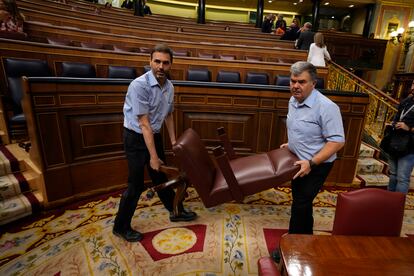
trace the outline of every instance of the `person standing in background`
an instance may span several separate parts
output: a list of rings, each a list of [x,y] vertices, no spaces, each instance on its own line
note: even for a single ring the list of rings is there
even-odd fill
[[[304,50],[309,50],[310,46],[310,44],[314,42],[314,32],[310,29],[312,29],[312,25],[310,22],[306,22],[302,28],[302,29],[300,32],[300,34],[295,46],[296,46],[297,49]]]
[[[315,66],[320,66],[324,67],[326,66],[325,59],[330,60],[331,60],[331,58],[326,46],[324,43],[324,38],[322,33],[319,32],[315,34],[314,39],[314,43],[311,44],[310,47],[307,59],[307,61],[311,63]]]

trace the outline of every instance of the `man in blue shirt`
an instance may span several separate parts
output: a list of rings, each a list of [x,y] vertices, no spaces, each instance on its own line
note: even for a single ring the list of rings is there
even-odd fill
[[[114,234],[130,242],[136,242],[143,238],[142,234],[132,229],[131,221],[141,193],[146,189],[144,185],[144,169],[146,165],[153,184],[161,184],[168,180],[165,174],[159,171],[160,167],[165,161],[165,156],[162,139],[160,132],[164,121],[168,132],[171,143],[175,144],[176,140],[173,117],[174,87],[167,77],[173,60],[173,52],[168,46],[161,44],[152,49],[150,62],[151,70],[143,75],[132,81],[128,88],[123,109],[124,113],[124,146],[128,163],[128,188],[122,195],[113,229]],[[195,219],[197,215],[193,212],[185,211],[182,205],[178,207],[180,212],[179,216],[173,214],[173,202],[175,194],[171,187],[158,192],[158,196],[170,213],[170,221],[189,221]]]
[[[296,63],[291,66],[291,73],[290,88],[292,96],[289,102],[289,108],[287,118],[288,143],[280,146],[283,147],[288,146],[290,150],[296,154],[300,160],[295,163],[300,166],[300,169],[291,182],[293,200],[291,210],[291,215],[289,227],[289,233],[302,234],[313,234],[313,214],[312,202],[322,187],[331,169],[336,158],[336,153],[344,146],[345,140],[342,118],[339,107],[332,101],[315,89],[316,79],[316,68],[310,63],[301,61]]]

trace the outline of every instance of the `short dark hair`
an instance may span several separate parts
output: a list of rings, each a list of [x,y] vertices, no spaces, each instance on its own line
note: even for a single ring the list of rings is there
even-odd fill
[[[158,44],[151,50],[150,55],[151,60],[152,60],[153,54],[154,52],[158,52],[165,53],[170,55],[170,61],[172,64],[173,60],[173,53],[172,49],[167,46],[169,45],[163,44]]]
[[[311,63],[303,61],[298,61],[292,65],[290,69],[290,73],[295,76],[297,76],[301,74],[306,71],[307,72],[308,72],[310,76],[312,81],[316,81],[317,79],[317,71],[315,66]]]

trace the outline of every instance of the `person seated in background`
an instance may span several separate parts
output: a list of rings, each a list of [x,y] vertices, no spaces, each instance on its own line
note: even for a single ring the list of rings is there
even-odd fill
[[[146,0],[144,0],[143,3],[143,14],[146,15],[152,15],[151,8],[146,4]]]
[[[23,28],[24,17],[23,16],[18,10],[17,5],[15,0],[0,0],[0,17],[1,23],[0,30],[4,32],[24,33]]]
[[[278,17],[278,18],[275,24],[275,29],[281,28],[285,33],[287,28],[287,24],[286,22],[283,18],[283,15],[279,14]]]
[[[126,0],[122,3],[121,8],[132,9],[134,5],[133,1],[131,0]]]
[[[298,24],[297,25],[297,20],[294,19],[291,24],[290,26],[281,38],[283,40],[289,40],[293,41],[297,39],[299,34],[299,30],[300,28]]]

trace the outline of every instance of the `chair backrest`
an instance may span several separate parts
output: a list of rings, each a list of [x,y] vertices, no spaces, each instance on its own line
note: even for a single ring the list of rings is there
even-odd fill
[[[334,221],[332,235],[350,235],[373,236],[400,236],[403,221],[405,198],[405,194],[398,192],[394,192],[373,188],[367,188],[338,194]]]
[[[109,65],[108,68],[108,78],[114,78],[131,79],[135,79],[137,75],[136,70],[135,68],[123,66],[115,66]]]
[[[252,84],[259,84],[268,85],[269,83],[269,77],[267,73],[259,73],[253,72],[249,72],[246,74],[246,78],[245,83]]]
[[[176,143],[173,147],[173,151],[176,157],[176,159],[181,170],[185,172],[189,182],[193,185],[203,202],[208,202],[213,185],[216,173],[216,169],[212,161],[204,144],[197,133],[193,129],[189,128],[183,132],[183,134],[178,138]]]
[[[246,56],[245,59],[246,61],[259,62],[264,60],[260,57]]]
[[[32,60],[18,59],[6,58],[4,61],[4,65],[8,83],[10,95],[14,103],[13,110],[14,114],[18,114],[22,113],[21,102],[23,95],[21,76],[34,77],[46,77],[51,75],[47,62],[43,60]]]
[[[95,69],[91,64],[81,63],[66,62],[62,62],[62,71],[61,76],[64,77],[86,78],[95,78],[96,76]]]
[[[151,66],[149,65],[145,65],[144,67],[144,71],[143,72],[145,73],[151,70]]]
[[[210,82],[211,80],[211,73],[208,69],[204,68],[205,69],[188,69],[187,74],[187,80],[191,81],[195,81]]]
[[[282,86],[290,86],[290,76],[282,75],[278,75],[277,77],[276,75],[275,85]]]
[[[233,83],[240,83],[240,73],[235,71],[219,71],[217,74],[216,82]]]
[[[325,83],[323,78],[317,78],[317,82],[316,83],[315,88],[320,89],[324,89],[325,87]]]
[[[176,56],[189,56],[189,52],[186,50],[176,50],[178,51],[173,51],[173,55]]]

